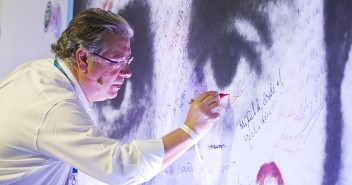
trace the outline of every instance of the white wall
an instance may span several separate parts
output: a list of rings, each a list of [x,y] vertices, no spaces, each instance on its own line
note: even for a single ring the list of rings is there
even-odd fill
[[[50,50],[50,45],[57,40],[53,32],[44,32],[44,22],[45,12],[48,0],[0,0],[0,23],[1,27],[0,44],[0,79],[2,79],[13,70],[17,66],[30,60],[33,60],[39,58],[54,57]],[[67,1],[61,0],[56,1],[51,1],[52,3],[57,2],[61,8],[61,30],[63,30],[66,25],[67,20]]]

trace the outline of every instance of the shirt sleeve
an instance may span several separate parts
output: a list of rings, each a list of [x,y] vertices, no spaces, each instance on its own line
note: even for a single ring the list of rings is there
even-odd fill
[[[66,162],[81,171],[103,182],[110,184],[137,184],[145,182],[154,177],[160,170],[164,155],[164,145],[161,139],[134,141],[129,144],[120,145],[117,140],[104,137],[99,130],[95,128],[93,121],[80,104],[79,100],[66,100],[55,105],[48,113],[44,120],[38,134],[37,145],[39,152],[49,156]]]

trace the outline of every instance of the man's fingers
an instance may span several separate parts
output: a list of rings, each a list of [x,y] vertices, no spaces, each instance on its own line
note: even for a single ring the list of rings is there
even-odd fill
[[[195,100],[199,102],[202,102],[206,100],[206,98],[208,98],[210,96],[217,97],[218,93],[217,91],[208,91],[206,92],[205,92],[198,96]]]

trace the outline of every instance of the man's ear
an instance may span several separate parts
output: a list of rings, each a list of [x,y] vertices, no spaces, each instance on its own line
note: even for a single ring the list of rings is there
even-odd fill
[[[76,51],[76,61],[78,70],[80,70],[82,72],[87,72],[88,63],[87,62],[87,52],[86,50],[82,48],[78,48]]]

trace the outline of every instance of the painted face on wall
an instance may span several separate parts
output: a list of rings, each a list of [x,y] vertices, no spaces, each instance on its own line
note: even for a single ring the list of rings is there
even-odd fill
[[[87,98],[90,102],[101,101],[114,98],[117,96],[119,90],[124,82],[125,78],[130,78],[132,74],[130,67],[128,62],[131,57],[130,39],[114,35],[107,35],[104,39],[103,51],[100,53],[87,53],[85,75],[80,75],[81,85],[85,94]]]

